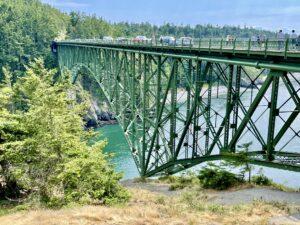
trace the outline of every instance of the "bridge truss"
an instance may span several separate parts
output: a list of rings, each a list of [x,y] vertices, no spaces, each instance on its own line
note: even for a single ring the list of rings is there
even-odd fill
[[[294,57],[288,58],[287,54],[273,53],[269,57],[265,54],[231,53],[185,48],[178,48],[105,44],[87,42],[65,41],[55,43],[52,47],[54,52],[58,53],[58,59],[61,70],[67,69],[71,71],[75,82],[81,68],[86,68],[99,86],[122,128],[141,176],[151,176],[161,173],[175,173],[206,161],[237,157],[239,152],[244,151],[243,144],[252,142],[247,152],[253,164],[291,170],[300,172],[300,121],[299,117],[300,103],[299,93],[300,87],[300,58]]]

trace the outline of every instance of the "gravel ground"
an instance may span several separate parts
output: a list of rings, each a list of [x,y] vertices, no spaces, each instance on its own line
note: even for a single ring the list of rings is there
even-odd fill
[[[122,185],[128,188],[134,188],[147,190],[152,192],[156,192],[156,193],[165,195],[169,196],[173,196],[178,194],[181,192],[179,191],[170,191],[169,188],[170,185],[166,184],[154,183],[147,182],[149,183],[143,182],[136,182],[133,180],[125,180],[121,181],[121,183]]]
[[[263,200],[269,202],[273,201],[291,204],[300,205],[300,192],[285,192],[263,187],[256,187],[254,188],[248,188],[239,190],[229,191],[216,191],[204,190],[205,194],[207,194],[210,200],[214,203],[222,204],[227,205],[232,205],[245,203],[249,203],[255,200]],[[140,182],[134,182],[134,180],[125,180],[121,182],[125,187],[132,188],[138,188],[147,190],[153,192],[170,196],[178,195],[181,191],[169,191],[169,184],[162,184],[151,182],[146,183]]]
[[[239,190],[227,191],[217,191],[205,190],[203,191],[207,196],[208,201],[212,201],[210,202],[225,205],[234,205],[246,203],[250,203],[255,200],[263,200],[269,202],[279,202],[294,205],[300,206],[300,192],[285,192],[264,187],[259,188],[255,187],[256,188],[248,188]],[[163,184],[151,182],[136,182],[133,180],[125,180],[121,182],[123,186],[129,188],[142,189],[161,194],[169,196],[175,196],[181,193],[183,191],[169,191],[169,184]],[[297,213],[286,216],[280,216],[271,218],[268,222],[269,225],[300,225],[300,213]]]
[[[274,201],[278,202],[282,202],[290,204],[300,205],[300,193],[294,192],[286,192],[275,190],[274,190],[267,188],[247,188],[249,189],[245,189],[233,191],[223,191],[217,192],[216,197],[212,200],[216,203],[223,204],[232,204],[249,203],[253,201],[254,200],[263,200],[269,202]]]

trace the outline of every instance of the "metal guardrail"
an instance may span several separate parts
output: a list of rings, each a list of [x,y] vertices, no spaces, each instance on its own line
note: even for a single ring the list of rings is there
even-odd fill
[[[246,52],[249,56],[252,52],[263,54],[266,56],[270,53],[280,55],[286,57],[291,54],[296,55],[300,54],[300,42],[297,42],[297,40],[288,39],[282,40],[271,39],[267,39],[260,41],[254,41],[250,39],[236,38],[237,39],[228,40],[220,38],[213,38],[209,39],[205,38],[203,39],[191,39],[189,42],[176,40],[171,43],[165,43],[158,40],[134,41],[129,39],[124,41],[113,40],[111,41],[99,39],[77,39],[62,41],[60,42],[77,43],[84,43],[107,44],[111,44],[119,46],[162,47],[180,49],[202,50],[218,52],[230,52],[235,53],[239,51]]]

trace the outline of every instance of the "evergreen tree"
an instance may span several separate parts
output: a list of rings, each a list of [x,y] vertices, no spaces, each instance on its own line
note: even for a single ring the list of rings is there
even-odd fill
[[[84,203],[102,202],[109,203],[116,201],[125,201],[128,197],[127,193],[118,183],[122,175],[115,173],[112,166],[107,163],[107,156],[101,152],[107,143],[103,140],[92,146],[87,145],[92,133],[84,130],[83,116],[87,110],[87,106],[84,95],[77,90],[71,83],[68,75],[63,76],[58,83],[53,84],[53,76],[56,71],[45,69],[42,60],[37,60],[27,68],[26,75],[18,80],[12,88],[6,80],[0,88],[1,109],[0,120],[1,180],[3,180],[2,192],[5,196],[8,191],[18,197],[23,193],[37,197],[39,201],[52,206],[60,206],[74,201]],[[14,181],[15,187],[7,187],[8,181]],[[75,96],[79,94],[83,101],[78,103]],[[11,101],[15,106],[11,106]]]

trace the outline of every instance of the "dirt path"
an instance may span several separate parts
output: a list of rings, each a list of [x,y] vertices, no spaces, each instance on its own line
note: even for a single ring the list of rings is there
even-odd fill
[[[269,202],[278,202],[296,205],[300,205],[300,192],[285,192],[265,187],[256,187],[252,188],[247,188],[239,190],[223,191],[219,191],[203,190],[203,193],[208,196],[210,202],[225,205],[232,205],[246,203],[250,203],[255,200],[263,200]],[[163,184],[152,182],[142,183],[144,182],[134,182],[134,180],[125,180],[121,182],[125,187],[132,188],[136,188],[146,190],[157,193],[162,194],[169,196],[174,196],[179,194],[183,191],[169,191],[169,184]]]
[[[181,192],[179,191],[170,191],[169,189],[170,185],[151,182],[135,182],[134,180],[128,179],[130,180],[125,180],[121,181],[121,183],[124,187],[138,189],[145,190],[156,193],[165,195],[170,196],[178,195]]]
[[[224,205],[232,205],[245,204],[250,203],[256,200],[262,200],[268,202],[280,203],[284,204],[300,206],[300,192],[285,192],[264,187],[255,187],[253,188],[247,188],[239,190],[223,191],[219,191],[203,190],[203,194],[207,195],[207,201],[212,203]],[[155,193],[162,194],[168,196],[174,196],[179,195],[184,191],[169,191],[169,186],[171,185],[152,182],[142,183],[144,182],[134,182],[134,180],[125,180],[121,182],[125,187],[129,188],[145,190]],[[288,215],[282,216],[275,216],[269,219],[268,222],[269,225],[300,225],[300,212]]]
[[[249,203],[255,200],[263,200],[269,202],[280,202],[290,204],[300,205],[300,193],[296,192],[286,192],[275,190],[273,190],[269,188],[247,188],[249,189],[245,189],[233,191],[221,191],[216,193],[216,196],[213,200],[213,202],[221,204],[227,204],[229,205],[234,204]]]

